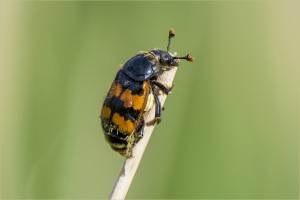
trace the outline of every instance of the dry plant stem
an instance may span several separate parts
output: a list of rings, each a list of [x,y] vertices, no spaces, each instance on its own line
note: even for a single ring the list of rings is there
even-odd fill
[[[150,111],[146,113],[144,117],[145,121],[145,129],[143,138],[137,143],[133,150],[133,158],[126,159],[120,173],[118,178],[115,183],[111,192],[109,199],[114,200],[119,200],[124,199],[131,184],[133,178],[141,160],[147,145],[149,141],[153,131],[155,125],[146,125],[154,119],[155,113],[155,103]],[[171,86],[177,70],[177,66],[171,70],[163,72],[163,74],[157,80],[167,86]],[[166,99],[167,95],[161,92],[158,96],[162,106],[163,106]]]

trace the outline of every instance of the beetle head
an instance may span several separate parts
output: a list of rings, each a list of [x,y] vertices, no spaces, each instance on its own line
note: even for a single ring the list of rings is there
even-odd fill
[[[168,52],[166,52],[162,51],[161,53],[159,62],[164,66],[168,66],[171,67],[175,66],[178,67],[179,65],[179,61],[178,59],[174,59],[173,55],[172,55]]]
[[[188,61],[193,62],[194,61],[194,57],[192,55],[188,54],[187,56],[181,57],[177,57],[169,52],[170,49],[171,39],[172,38],[175,36],[175,32],[173,28],[170,28],[169,33],[167,49],[167,51],[160,50],[156,50],[152,51],[156,56],[163,67],[163,70],[167,70],[173,67],[178,67],[179,65],[180,59],[184,59]]]

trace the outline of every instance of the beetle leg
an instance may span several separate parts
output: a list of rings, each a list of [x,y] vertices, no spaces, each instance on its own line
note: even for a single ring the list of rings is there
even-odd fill
[[[154,90],[155,90],[154,83],[155,82],[151,81],[151,88],[155,102],[155,118],[151,124],[156,122],[158,125],[161,121],[161,110],[162,112],[161,104],[157,95]]]
[[[171,93],[172,87],[173,89],[173,84],[171,88],[168,88],[161,83],[155,80],[154,80],[151,82],[155,85],[165,93],[168,95],[172,94]]]
[[[157,123],[158,125],[161,121],[161,109],[162,111],[161,106],[161,104],[158,98],[157,94],[153,93],[156,105],[155,103],[155,120]]]
[[[136,135],[138,138],[138,140],[143,137],[144,133],[144,129],[145,125],[144,117],[142,116],[140,120],[139,124],[136,130]]]
[[[142,124],[139,132],[139,136],[141,139],[144,135],[144,129],[145,125],[144,118],[142,118]]]

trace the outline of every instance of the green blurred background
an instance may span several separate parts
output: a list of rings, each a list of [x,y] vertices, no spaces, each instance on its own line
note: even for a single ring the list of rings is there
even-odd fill
[[[195,63],[182,63],[176,76],[173,94],[167,100],[162,122],[155,130],[127,196],[135,199],[156,198],[281,199],[299,199],[299,129],[300,1],[250,1],[152,2],[36,2],[32,1],[14,2],[0,2],[1,129],[1,198],[66,198],[70,199],[107,198],[125,158],[112,151],[105,141],[98,118],[102,103],[120,64],[125,62],[139,51],[166,47],[168,28],[173,27],[177,34],[173,41],[171,50],[183,55],[190,53],[196,57]]]

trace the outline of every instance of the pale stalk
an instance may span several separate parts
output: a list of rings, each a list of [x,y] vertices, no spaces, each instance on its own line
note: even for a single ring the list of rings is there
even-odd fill
[[[126,159],[119,175],[114,185],[109,198],[111,200],[120,200],[124,199],[127,193],[132,181],[140,162],[143,156],[144,152],[152,134],[155,124],[149,125],[153,120],[155,116],[155,103],[149,112],[145,113],[144,117],[145,121],[145,126],[144,135],[142,139],[137,143],[133,149],[133,158]],[[175,76],[175,74],[178,68],[175,67],[169,71],[165,71],[159,76],[158,81],[167,86],[171,87]],[[160,91],[158,94],[158,97],[160,101],[162,106],[164,105],[167,95]]]

